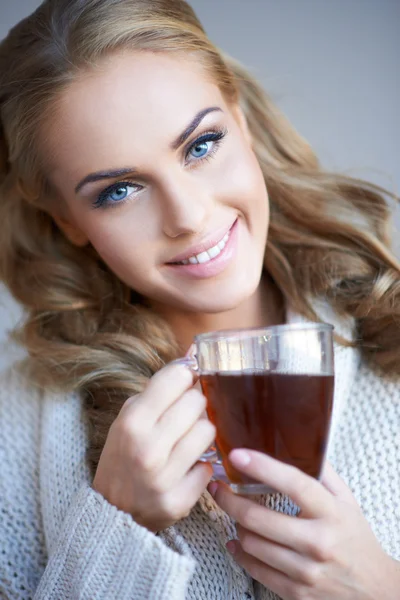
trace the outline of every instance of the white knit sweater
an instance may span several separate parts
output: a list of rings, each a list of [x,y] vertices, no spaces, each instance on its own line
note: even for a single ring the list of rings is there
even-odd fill
[[[0,598],[47,600],[86,599],[148,600],[220,600],[269,599],[275,597],[237,566],[225,548],[225,543],[236,535],[234,525],[206,491],[189,516],[157,536],[135,523],[131,516],[118,510],[92,489],[85,458],[87,438],[79,397],[49,394],[41,395],[25,382],[15,369],[10,369],[1,376],[0,389]],[[394,558],[400,559],[400,378],[385,379],[366,367],[354,349],[335,347],[336,377],[334,418],[328,454],[335,469],[350,486],[384,549]],[[291,506],[283,496],[275,495],[266,500],[272,508],[290,512]],[[332,322],[343,333],[349,333],[349,326],[338,322],[325,311],[325,321]]]

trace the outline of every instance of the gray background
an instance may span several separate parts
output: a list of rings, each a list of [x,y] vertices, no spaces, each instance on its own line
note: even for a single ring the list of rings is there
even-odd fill
[[[398,193],[400,186],[400,68],[400,0],[251,0],[191,0],[191,4],[199,16],[212,40],[219,46],[245,63],[262,82],[277,103],[297,128],[311,143],[326,167],[339,170],[374,181]],[[0,0],[0,38],[4,36],[12,25],[37,7],[41,3],[34,0]],[[19,308],[0,287],[0,341],[5,339],[6,331],[19,315]],[[3,350],[0,354],[0,364],[10,357],[10,348],[3,345]],[[395,222],[400,231],[400,210],[396,210]],[[400,244],[395,233],[397,250],[400,254]]]

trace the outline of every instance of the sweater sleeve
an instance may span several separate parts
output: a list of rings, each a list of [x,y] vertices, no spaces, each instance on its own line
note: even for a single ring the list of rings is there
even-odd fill
[[[58,468],[60,486],[44,487],[44,480],[50,480],[51,464],[46,463],[46,477],[40,477],[40,449],[43,444],[43,403],[34,389],[27,389],[20,374],[13,371],[0,375],[0,598],[7,600],[114,600],[182,600],[188,596],[187,588],[196,564],[185,550],[179,551],[170,547],[160,538],[135,522],[130,515],[118,510],[91,488],[89,482],[79,477],[80,483],[76,488],[67,477],[72,466],[57,456],[53,466]],[[45,504],[52,501],[61,506],[61,494],[68,487],[68,501],[64,510],[51,519],[51,544],[43,521],[50,516]],[[61,402],[54,405],[54,413],[66,422],[68,414],[61,408],[68,403]],[[58,432],[54,439],[53,452],[62,445],[63,436]]]
[[[183,556],[166,546],[164,542],[155,535],[139,525],[127,514],[120,511],[110,504],[99,494],[87,485],[83,485],[69,510],[57,543],[51,555],[34,597],[35,600],[93,599],[144,600],[180,600],[186,597],[187,584],[194,570],[194,561],[190,558]]]

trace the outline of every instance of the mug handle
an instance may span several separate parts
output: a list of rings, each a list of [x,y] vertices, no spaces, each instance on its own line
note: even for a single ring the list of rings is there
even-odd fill
[[[215,478],[222,479],[226,479],[226,474],[221,460],[215,445],[211,445],[201,456],[198,460],[198,462],[207,462],[212,464],[214,473],[213,479]],[[169,364],[177,364],[186,366],[192,371],[197,379],[199,376],[199,365],[195,354],[191,352],[191,354],[173,361]]]

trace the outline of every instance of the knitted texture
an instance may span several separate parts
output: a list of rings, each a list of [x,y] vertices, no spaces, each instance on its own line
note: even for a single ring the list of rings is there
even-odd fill
[[[0,386],[0,598],[19,600],[115,599],[148,600],[270,600],[277,597],[248,576],[235,562],[225,548],[226,542],[236,536],[234,524],[206,491],[188,517],[157,535],[138,525],[131,516],[116,509],[90,487],[90,478],[85,459],[87,436],[79,396],[38,392],[16,369],[10,369],[2,375]],[[393,558],[400,559],[399,463],[400,459],[400,378],[385,378],[378,372],[365,367],[356,350],[335,346],[336,375],[334,415],[328,454],[333,466],[351,488],[382,546]],[[270,508],[291,514],[297,510],[287,497],[278,494],[267,496],[265,501]],[[341,334],[351,331],[351,324],[335,323]],[[325,312],[326,322],[334,322],[334,316]],[[300,320],[291,314],[288,321]]]

